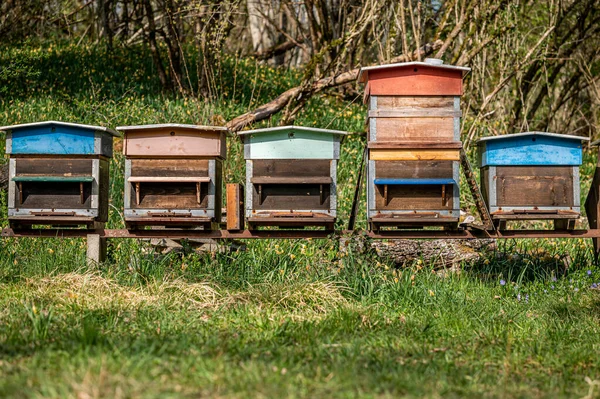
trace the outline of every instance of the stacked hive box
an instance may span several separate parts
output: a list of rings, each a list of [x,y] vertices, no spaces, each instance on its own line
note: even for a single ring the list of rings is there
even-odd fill
[[[329,230],[334,228],[337,199],[336,169],[339,156],[340,138],[347,133],[339,131],[293,126],[285,126],[243,132],[239,133],[243,138],[246,163],[246,218],[249,228],[253,229],[259,226],[297,227],[312,226],[322,226]]]
[[[61,225],[75,226],[84,225],[89,228],[99,227],[108,219],[109,181],[109,160],[112,156],[112,141],[117,132],[104,127],[49,121],[4,127],[0,129],[6,132],[6,153],[10,156],[9,169],[8,217],[10,225],[14,228],[35,225]]]
[[[358,81],[366,83],[365,96],[368,107],[367,213],[370,229],[377,230],[385,226],[405,228],[432,226],[456,227],[460,216],[459,192],[460,128],[460,97],[463,93],[462,84],[464,75],[469,72],[470,68],[444,65],[441,60],[428,59],[424,62],[412,62],[361,68]]]
[[[582,137],[539,132],[529,132],[516,134],[484,138],[479,140],[479,165],[481,169],[481,186],[483,195],[495,225],[501,229],[506,228],[506,222],[510,220],[554,220],[555,229],[573,229],[580,214],[580,194],[579,167],[582,162],[582,142],[589,139]]]
[[[153,225],[158,226],[178,226],[214,228],[221,218],[222,192],[222,162],[226,156],[226,128],[218,127],[174,124],[117,127],[125,134],[123,151],[126,158],[125,169],[124,209],[126,225],[130,228]]]

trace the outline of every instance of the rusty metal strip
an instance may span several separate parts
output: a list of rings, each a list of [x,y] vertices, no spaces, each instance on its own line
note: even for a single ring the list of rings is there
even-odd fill
[[[135,239],[154,238],[170,238],[174,239],[191,238],[234,239],[319,239],[328,238],[334,235],[348,235],[356,232],[347,230],[340,231],[310,230],[243,230],[239,231],[174,229],[150,230],[102,229],[95,230],[75,229],[43,229],[21,230],[14,231],[8,228],[1,230],[0,237],[29,238],[82,238],[90,234],[97,234],[104,238],[131,238]],[[452,231],[438,230],[396,230],[373,232],[366,233],[370,238],[377,239],[464,239],[485,238],[508,239],[561,238],[600,238],[600,229],[580,230],[518,230],[490,231],[473,229]]]

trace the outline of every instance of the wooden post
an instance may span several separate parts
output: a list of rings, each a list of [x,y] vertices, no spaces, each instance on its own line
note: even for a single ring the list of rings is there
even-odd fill
[[[586,212],[590,229],[598,229],[600,226],[599,220],[600,212],[600,167],[596,167],[591,187],[586,200],[585,205]],[[600,253],[600,240],[597,238],[592,238],[594,257],[595,261],[598,261]]]
[[[227,217],[227,230],[242,230],[244,227],[244,200],[243,185],[235,183],[226,183]]]
[[[107,239],[98,234],[92,233],[87,235],[87,246],[86,261],[87,265],[91,267],[96,266],[100,263],[105,261],[107,253]]]

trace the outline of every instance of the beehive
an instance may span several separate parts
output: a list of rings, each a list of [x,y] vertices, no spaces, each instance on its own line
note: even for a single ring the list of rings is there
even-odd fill
[[[328,229],[333,229],[336,218],[337,192],[336,171],[341,139],[345,132],[340,131],[294,126],[285,126],[247,131],[239,133],[244,142],[244,151],[246,162],[246,180],[245,215],[250,229],[260,226],[299,227],[308,226],[322,226]]]
[[[222,163],[226,156],[226,128],[220,127],[175,124],[160,124],[156,125],[127,126],[116,128],[124,133],[125,176],[124,203],[125,222],[129,228],[148,226],[172,226],[201,227],[205,229],[217,228],[221,220],[222,192]]]
[[[460,130],[460,98],[463,93],[462,85],[464,76],[469,72],[470,68],[445,65],[441,60],[428,59],[424,62],[410,62],[362,68],[359,75],[359,82],[366,83],[365,94],[368,110],[367,212],[370,229],[377,230],[383,227],[411,228],[436,225],[451,228],[457,227],[460,214],[459,191]]]
[[[112,156],[113,137],[118,135],[114,130],[103,127],[52,121],[6,126],[0,129],[6,132],[6,152],[9,156],[8,219],[12,227],[19,228],[35,225],[84,226],[90,228],[97,227],[108,220],[109,182],[109,160]]]
[[[482,138],[478,141],[481,188],[490,213],[497,226],[504,229],[507,220],[555,220],[555,228],[574,228],[574,222],[580,215],[580,190],[579,167],[582,162],[582,142],[590,139],[584,137],[538,132],[523,133]]]

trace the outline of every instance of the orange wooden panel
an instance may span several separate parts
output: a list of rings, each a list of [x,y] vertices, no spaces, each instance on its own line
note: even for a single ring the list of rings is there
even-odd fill
[[[442,141],[449,142],[454,141],[454,118],[450,117],[446,118],[376,118],[376,141],[391,141],[389,142],[410,140],[417,141]]]
[[[448,96],[463,95],[462,80],[462,72],[458,70],[445,69],[426,66],[413,66],[415,65],[395,68],[369,71],[368,80],[368,92],[370,96],[389,95],[404,95],[408,96],[415,95]]]
[[[244,206],[243,189],[243,185],[234,183],[227,183],[226,186],[227,218],[227,230],[240,230],[244,228],[244,223],[243,219],[244,211],[243,213]]]
[[[222,132],[206,132],[176,128],[160,128],[160,129],[126,133],[125,138],[124,153],[126,156],[163,157],[217,157],[226,158],[225,134]]]

